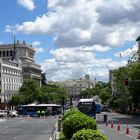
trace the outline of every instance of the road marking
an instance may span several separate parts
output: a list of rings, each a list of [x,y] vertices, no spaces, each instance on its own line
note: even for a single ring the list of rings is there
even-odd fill
[[[100,132],[105,133],[102,129],[98,129]]]

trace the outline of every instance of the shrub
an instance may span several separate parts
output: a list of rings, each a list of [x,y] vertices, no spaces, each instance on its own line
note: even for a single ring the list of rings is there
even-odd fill
[[[71,115],[64,120],[62,125],[63,129],[63,131],[62,129],[63,133],[66,137],[67,138],[71,138],[73,134],[80,130],[84,128],[87,129],[92,129],[96,130],[97,128],[97,124],[95,120],[94,119],[87,116],[83,114],[76,114],[78,113]]]
[[[73,134],[72,140],[108,140],[108,138],[104,135],[99,132],[100,131],[89,129],[85,129],[81,130]]]
[[[81,113],[82,114],[81,112],[73,108],[72,108],[66,112],[63,117],[62,120],[63,121],[70,115],[77,113]]]

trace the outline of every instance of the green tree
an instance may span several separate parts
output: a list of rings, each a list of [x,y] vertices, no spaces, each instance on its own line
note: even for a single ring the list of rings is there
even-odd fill
[[[120,100],[124,101],[120,104],[120,108],[124,109],[121,111],[126,111],[128,107],[129,103],[128,105],[129,101],[129,96],[130,94],[127,86],[125,86],[125,81],[124,83],[125,79],[129,76],[129,71],[127,67],[122,67],[120,68],[114,72],[115,79],[115,83],[117,84],[115,84],[117,89],[117,93],[119,96],[119,98],[123,98]]]
[[[130,64],[128,68],[129,70],[129,79],[128,83],[129,81],[129,87],[128,85],[130,93],[130,94],[132,97],[130,101],[132,101],[134,106],[134,113],[136,110],[140,105],[140,94],[139,96],[140,90],[140,64],[131,64],[131,66]]]
[[[31,103],[37,100],[37,95],[39,91],[39,87],[37,83],[35,82],[37,81],[35,81],[31,79],[32,80],[25,80],[22,85],[20,89],[19,90],[19,95],[22,95],[26,97],[26,103]]]

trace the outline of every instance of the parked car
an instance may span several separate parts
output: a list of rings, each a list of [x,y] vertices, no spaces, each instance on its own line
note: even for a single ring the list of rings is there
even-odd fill
[[[9,111],[5,110],[0,110],[0,117],[7,117],[7,112]]]
[[[9,112],[9,116],[12,117],[17,117],[18,116],[18,112],[15,110],[10,110]]]

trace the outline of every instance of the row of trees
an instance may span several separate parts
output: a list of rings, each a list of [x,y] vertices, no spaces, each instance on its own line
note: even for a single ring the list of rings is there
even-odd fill
[[[115,71],[114,72],[115,82],[114,80],[115,85],[113,85],[116,89],[117,96],[115,98],[112,103],[113,103],[114,106],[118,108],[118,107],[123,111],[127,111],[127,110],[131,111],[133,110],[134,112],[140,108],[140,76],[140,64],[134,63],[124,67],[122,67]],[[128,81],[125,80],[128,79]],[[127,84],[125,83],[128,82]]]
[[[19,90],[18,94],[16,94],[14,95],[9,103],[11,105],[18,106],[16,105],[23,104],[27,104],[35,102],[40,103],[54,103],[61,104],[62,100],[62,98],[66,99],[67,97],[65,90],[55,85],[49,85],[45,83],[44,83],[42,87],[38,87],[40,86],[36,83],[36,81],[29,79],[31,80],[25,80],[22,85],[20,89]]]
[[[112,96],[110,83],[103,83],[101,84],[96,84],[96,86],[94,88],[90,89],[90,88],[86,90],[81,92],[81,96],[85,98],[90,97],[97,95],[99,96],[102,101],[103,104],[108,104],[109,103]]]

